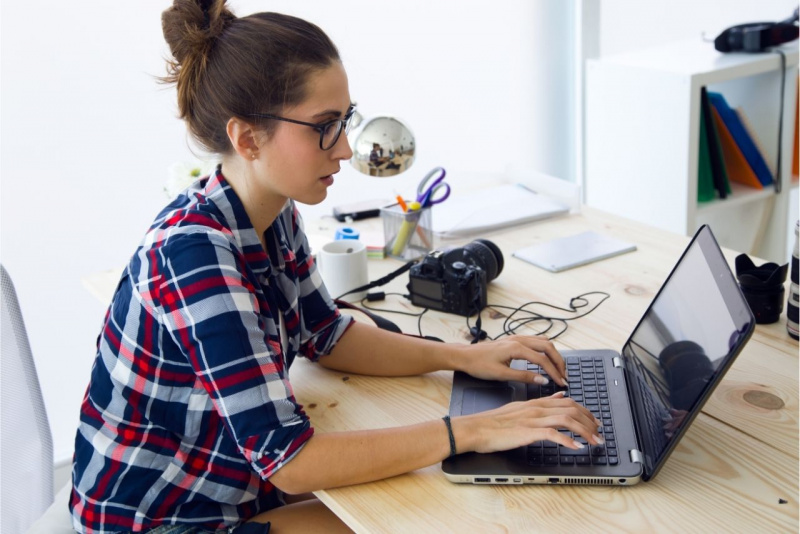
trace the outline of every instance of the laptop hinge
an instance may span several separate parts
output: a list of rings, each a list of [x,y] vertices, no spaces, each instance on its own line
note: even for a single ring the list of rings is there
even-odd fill
[[[613,366],[616,368],[620,368],[624,369],[624,362],[621,357],[613,357],[612,360]]]
[[[635,449],[631,449],[629,452],[630,456],[630,459],[632,463],[636,463],[643,464],[643,456],[641,452],[639,450]]]

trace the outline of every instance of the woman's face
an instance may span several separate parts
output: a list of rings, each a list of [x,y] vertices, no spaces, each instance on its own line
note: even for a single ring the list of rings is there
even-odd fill
[[[344,131],[331,149],[327,150],[320,149],[320,132],[308,126],[278,121],[272,136],[265,140],[258,155],[265,171],[262,184],[268,192],[307,204],[318,204],[327,197],[327,188],[333,184],[333,175],[339,171],[341,161],[350,159],[353,154]],[[351,104],[347,76],[341,63],[337,61],[325,69],[316,71],[309,75],[306,87],[306,99],[298,105],[282,109],[281,116],[300,121],[321,124],[331,120],[344,117]]]

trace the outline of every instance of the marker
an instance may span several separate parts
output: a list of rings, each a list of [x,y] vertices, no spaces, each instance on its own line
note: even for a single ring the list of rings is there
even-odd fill
[[[405,207],[407,207],[406,215],[395,238],[392,250],[392,255],[397,256],[401,256],[407,245],[412,233],[416,227],[419,219],[421,206],[419,202],[413,201]],[[405,201],[400,206],[402,207],[405,205]]]

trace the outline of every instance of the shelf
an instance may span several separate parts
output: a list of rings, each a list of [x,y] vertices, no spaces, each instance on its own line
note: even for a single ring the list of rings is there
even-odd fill
[[[730,197],[701,203],[697,201],[700,118],[701,114],[700,97],[702,87],[723,94],[732,107],[741,109],[747,117],[768,165],[775,165],[778,152],[777,126],[782,117],[784,125],[794,124],[799,51],[796,42],[780,47],[786,58],[785,80],[780,68],[780,56],[775,53],[717,53],[712,43],[695,39],[619,55],[587,61],[586,118],[586,160],[585,201],[589,205],[672,231],[692,235],[701,224],[709,224],[724,247],[772,261],[784,261],[790,219],[796,218],[798,185],[790,182],[791,157],[794,149],[792,130],[786,126],[781,142],[783,191],[776,193],[774,185],[760,190],[734,183]],[[784,100],[780,102],[782,79]]]
[[[719,53],[712,44],[698,39],[692,39],[628,53],[602,58],[603,62],[607,64],[679,75],[694,78],[701,85],[711,84],[772,71],[779,70],[780,59],[777,53]],[[796,43],[788,43],[775,48],[784,51],[787,69],[798,64],[799,51]]]
[[[724,199],[716,199],[705,202],[698,202],[697,207],[698,214],[711,212],[717,210],[731,210],[752,202],[758,202],[775,195],[775,190],[773,186],[769,186],[762,189],[757,189],[736,183],[731,183],[731,194]]]

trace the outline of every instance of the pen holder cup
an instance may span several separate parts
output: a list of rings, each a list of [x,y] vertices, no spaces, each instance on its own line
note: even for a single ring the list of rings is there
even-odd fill
[[[398,203],[381,208],[380,214],[383,222],[385,245],[385,252],[387,256],[406,261],[414,260],[429,253],[433,248],[432,214],[430,208],[404,212]]]

